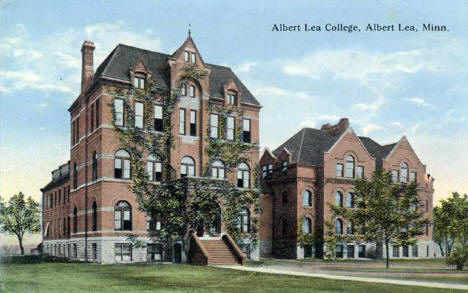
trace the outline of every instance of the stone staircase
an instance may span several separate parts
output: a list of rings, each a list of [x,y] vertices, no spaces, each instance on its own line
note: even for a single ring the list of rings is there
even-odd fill
[[[238,265],[242,263],[232,249],[226,242],[221,239],[212,239],[206,240],[201,238],[200,241],[203,246],[207,252],[209,256],[209,264],[212,265],[226,264],[227,265]]]

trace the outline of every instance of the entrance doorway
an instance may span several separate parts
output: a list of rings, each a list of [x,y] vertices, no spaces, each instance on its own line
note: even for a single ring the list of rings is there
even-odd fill
[[[177,263],[181,263],[182,261],[182,245],[180,243],[176,243],[174,246],[174,262]]]

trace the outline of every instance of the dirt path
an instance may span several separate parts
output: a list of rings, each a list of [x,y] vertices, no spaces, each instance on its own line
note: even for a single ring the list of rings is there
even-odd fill
[[[312,272],[296,271],[283,266],[281,269],[272,267],[264,266],[258,267],[236,266],[216,266],[219,267],[244,271],[259,272],[264,273],[279,274],[299,276],[312,277],[341,280],[359,281],[364,282],[377,283],[390,284],[403,285],[427,287],[449,289],[453,289],[468,290],[468,285],[445,283],[410,280],[403,280],[383,278],[363,277],[344,275],[326,273]]]

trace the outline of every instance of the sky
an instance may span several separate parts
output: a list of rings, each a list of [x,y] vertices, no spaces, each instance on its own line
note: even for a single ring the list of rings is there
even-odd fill
[[[68,108],[80,91],[81,45],[85,39],[95,42],[95,68],[120,43],[171,54],[184,42],[190,24],[192,36],[205,62],[230,66],[263,106],[260,117],[260,143],[262,147],[275,148],[303,127],[319,127],[325,123],[336,123],[340,117],[348,117],[356,134],[370,137],[382,144],[395,142],[405,135],[435,180],[434,203],[454,191],[468,193],[468,55],[468,1],[360,1],[192,1],[3,1],[0,6],[0,196],[7,198],[20,191],[40,200],[40,189],[50,181],[52,170],[69,159],[69,117]],[[418,32],[387,32],[365,31],[366,25],[375,23],[381,25],[414,25]],[[321,32],[290,31],[286,32],[272,31],[273,25],[301,25],[307,24],[321,26]],[[324,31],[326,23],[360,26],[361,32]],[[447,32],[422,31],[423,22],[447,26]]]

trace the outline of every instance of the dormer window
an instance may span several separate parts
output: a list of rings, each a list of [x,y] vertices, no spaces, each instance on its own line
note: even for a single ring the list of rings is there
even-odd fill
[[[234,93],[229,93],[227,96],[227,104],[229,105],[233,105],[235,104],[235,100],[236,96]]]
[[[185,62],[189,62],[189,53],[190,52],[186,51],[184,53],[184,60]]]
[[[196,53],[192,52],[191,55],[191,63],[194,64],[196,63]]]
[[[144,89],[145,87],[145,81],[144,77],[139,76],[135,76],[137,77],[134,77],[134,86],[135,88]]]

